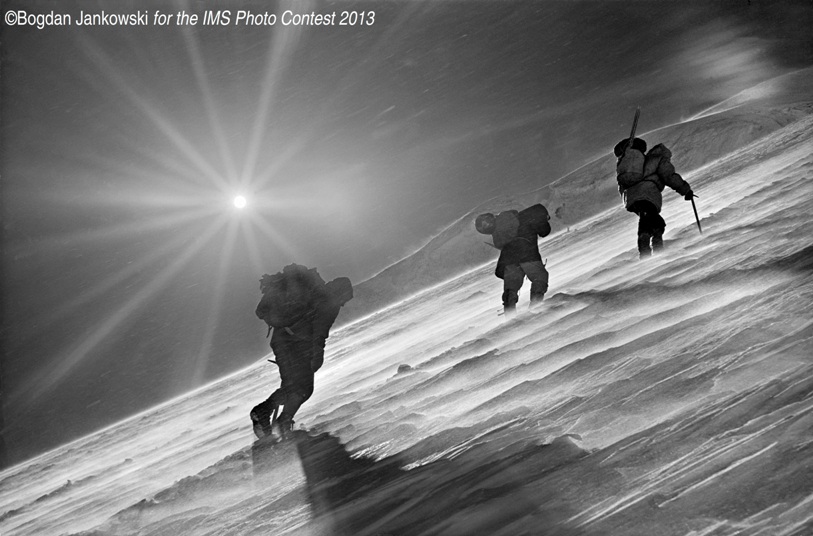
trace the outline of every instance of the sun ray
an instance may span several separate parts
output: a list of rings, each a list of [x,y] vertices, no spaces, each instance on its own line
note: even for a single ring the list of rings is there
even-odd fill
[[[61,199],[61,204],[83,208],[113,208],[132,209],[136,208],[151,209],[195,211],[206,212],[212,212],[216,210],[211,204],[217,197],[214,193],[209,195],[191,195],[180,192],[173,193],[165,192],[151,192],[139,190],[137,185],[130,189],[120,188],[115,193],[101,192],[91,192],[70,200]],[[59,202],[60,192],[52,192],[51,197],[55,202]]]
[[[292,246],[288,240],[264,219],[260,216],[256,216],[252,218],[252,226],[259,230],[263,235],[269,239],[275,248],[279,249],[290,261],[300,258],[301,254]]]
[[[137,145],[133,145],[132,149],[147,160],[158,164],[166,169],[168,173],[172,174],[173,178],[181,179],[188,185],[200,188],[200,182],[198,179],[198,173],[187,165],[183,163],[183,159],[177,159],[174,152],[156,152],[145,146]],[[98,161],[103,161],[112,169],[119,171],[121,170],[121,161],[117,158],[106,158],[102,155],[95,155]],[[223,189],[225,181],[218,177],[214,182],[216,188]],[[137,173],[143,173],[140,169]],[[216,173],[213,169],[211,173]]]
[[[201,184],[199,177],[200,173],[185,163],[185,159],[177,157],[177,153],[169,151],[157,152],[145,145],[130,143],[128,148],[140,157],[138,166],[125,161],[118,155],[97,151],[86,152],[79,154],[71,153],[71,158],[81,159],[88,165],[88,169],[98,170],[96,174],[98,179],[104,180],[108,175],[112,177],[123,176],[131,176],[136,184],[143,183],[145,179],[151,178],[153,182],[162,186],[174,184],[200,190]],[[148,167],[146,163],[153,163],[164,168],[164,172],[157,174]],[[91,83],[98,84],[94,79]],[[220,183],[225,184],[221,179]]]
[[[80,46],[88,56],[117,88],[133,102],[180,151],[183,155],[209,179],[215,185],[224,189],[228,186],[219,174],[194,147],[169,121],[126,82],[123,75],[117,68],[112,60],[97,46],[89,39],[77,33]]]
[[[261,85],[261,92],[257,108],[257,112],[249,141],[249,145],[246,155],[246,164],[241,178],[241,182],[248,180],[253,176],[259,152],[267,127],[268,119],[271,110],[279,81],[278,77],[282,75],[290,62],[302,32],[301,27],[284,27],[274,31],[269,44],[265,75]],[[307,6],[296,5],[298,8],[307,10]]]
[[[340,183],[330,183],[332,178],[340,179],[344,177],[351,177],[359,171],[354,167],[330,175],[323,176],[319,184],[306,194],[299,192],[293,192],[289,189],[269,189],[257,194],[253,204],[254,212],[262,214],[273,214],[275,219],[302,221],[303,216],[314,210],[324,210],[336,206],[345,195],[341,187],[335,185]]]
[[[190,388],[199,385],[203,382],[211,354],[214,337],[222,312],[223,300],[227,286],[227,277],[229,273],[229,264],[233,256],[237,238],[239,222],[231,221],[228,227],[226,239],[221,252],[219,264],[215,280],[212,285],[213,292],[209,312],[203,332],[203,338],[200,344],[200,349],[193,363],[187,363],[183,366],[183,370],[192,372],[186,376]]]
[[[134,209],[156,209],[178,211],[219,211],[219,206],[228,190],[219,191],[214,189],[202,191],[199,187],[194,190],[158,191],[150,189],[146,186],[144,181],[135,179],[129,186],[121,186],[100,191],[91,191],[85,190],[78,194],[73,190],[55,188],[48,192],[39,195],[42,200],[61,206],[72,206],[80,209],[95,208],[118,208],[123,209],[125,214],[132,213]],[[124,175],[116,178],[127,181],[128,176]]]
[[[289,162],[307,146],[308,133],[306,132],[301,134],[293,141],[289,143],[284,147],[279,155],[274,158],[269,166],[261,172],[251,176],[251,187],[258,190],[266,184]],[[248,178],[243,179],[248,181]]]
[[[408,5],[393,23],[369,49],[364,58],[356,63],[356,67],[346,72],[340,81],[335,84],[335,88],[340,88],[343,92],[334,92],[333,97],[323,101],[318,109],[322,111],[315,113],[316,117],[325,117],[329,115],[329,111],[337,108],[341,96],[348,93],[346,89],[365,79],[363,72],[369,72],[377,65],[388,60],[386,52],[387,45],[393,41],[398,31],[412,22],[415,16],[423,12],[424,8],[420,3]],[[279,157],[275,158],[268,167],[259,173],[253,174],[257,154],[251,153],[248,159],[247,173],[251,174],[253,187],[258,188],[266,184],[290,161],[306,146],[310,134],[317,131],[317,126],[305,126],[306,131],[299,135],[295,141],[286,145]],[[256,130],[259,124],[255,123],[255,136],[259,135]],[[264,99],[272,96],[263,94]],[[267,73],[266,82],[269,82]],[[270,68],[268,72],[274,72]]]
[[[253,227],[249,222],[241,221],[240,226],[242,232],[240,233],[243,239],[251,263],[258,277],[268,269],[268,268],[264,266],[262,261]]]
[[[190,26],[184,26],[183,32],[195,77],[204,100],[204,107],[222,159],[224,163],[228,177],[236,177],[237,173],[232,156],[222,129],[219,116],[212,93],[211,86],[206,75],[205,65],[196,34]],[[182,4],[187,11],[192,11],[189,0],[183,0]]]
[[[129,222],[86,231],[62,233],[21,243],[10,243],[6,245],[7,254],[11,257],[24,258],[36,254],[37,252],[63,250],[89,245],[95,245],[101,242],[109,241],[114,242],[126,240],[136,235],[150,233],[170,229],[184,223],[211,216],[212,212],[211,208],[203,208],[193,211],[188,211],[151,218],[140,222]]]
[[[103,322],[86,338],[80,342],[63,358],[57,361],[55,365],[41,371],[10,394],[9,402],[17,405],[24,399],[31,401],[38,399],[66,377],[74,368],[87,359],[91,358],[92,352],[97,348],[112,334],[125,323],[154,296],[169,284],[172,280],[211,240],[227,219],[224,216],[214,222],[166,267],[114,313]]]
[[[130,278],[142,272],[150,266],[166,258],[180,247],[189,242],[189,234],[180,235],[147,254],[139,257],[127,266],[108,276],[102,281],[97,283],[90,289],[83,292],[74,298],[56,307],[43,316],[41,323],[37,325],[35,333],[27,334],[21,334],[22,337],[38,336],[42,331],[42,327],[47,327],[58,322],[68,315],[74,314],[78,308],[112,290]]]

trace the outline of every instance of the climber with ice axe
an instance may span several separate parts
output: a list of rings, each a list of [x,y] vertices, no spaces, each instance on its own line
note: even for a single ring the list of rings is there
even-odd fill
[[[643,259],[662,249],[666,223],[660,214],[662,203],[662,192],[667,185],[692,203],[694,195],[689,184],[676,172],[671,162],[672,152],[662,144],[658,144],[647,152],[647,145],[644,140],[635,136],[640,109],[636,109],[632,130],[630,136],[620,141],[614,148],[614,153],[617,158],[617,178],[619,190],[627,210],[639,215],[638,236],[638,245],[639,257]]]

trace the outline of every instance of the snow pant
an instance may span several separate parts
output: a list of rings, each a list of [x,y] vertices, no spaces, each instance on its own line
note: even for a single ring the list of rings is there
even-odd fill
[[[542,261],[533,261],[516,264],[506,265],[503,272],[504,290],[502,298],[505,311],[509,312],[514,310],[518,301],[518,293],[523,284],[526,275],[531,282],[531,303],[532,305],[541,301],[548,289],[549,275]]]
[[[273,340],[271,346],[276,358],[282,385],[266,400],[253,409],[262,417],[270,416],[278,406],[284,406],[279,418],[280,423],[292,423],[295,414],[304,402],[310,398],[314,389],[314,373],[311,367],[311,360],[313,353],[313,345],[311,341],[292,338],[287,338],[279,340]]]
[[[638,246],[639,256],[642,258],[650,256],[653,251],[657,252],[661,250],[663,246],[663,235],[665,231],[666,223],[664,219],[660,216],[658,208],[648,201],[636,201],[631,207],[635,213],[639,216],[638,235]]]

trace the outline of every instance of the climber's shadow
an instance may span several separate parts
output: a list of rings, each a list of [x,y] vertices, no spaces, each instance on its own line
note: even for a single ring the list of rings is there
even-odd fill
[[[310,504],[312,513],[319,525],[336,535],[363,534],[366,526],[380,514],[358,504],[353,507],[345,507],[348,503],[367,500],[378,505],[370,508],[380,508],[379,500],[369,500],[383,486],[399,478],[405,473],[394,458],[378,461],[363,457],[352,457],[337,438],[327,433],[315,433],[295,430],[287,440],[279,442],[272,439],[256,441],[252,447],[252,457],[254,480],[261,485],[272,485],[282,479],[294,476],[292,467],[301,465],[305,478],[305,496]]]

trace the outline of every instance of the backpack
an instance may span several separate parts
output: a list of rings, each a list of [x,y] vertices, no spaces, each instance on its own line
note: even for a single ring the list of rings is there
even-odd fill
[[[646,147],[646,142],[639,138],[635,138],[630,148],[628,140],[623,140],[616,145],[614,149],[614,153],[618,158],[616,170],[617,174],[617,180],[620,187],[627,187],[641,180],[643,176]]]
[[[522,211],[521,213],[532,229],[539,237],[546,237],[551,233],[550,216],[546,208],[541,204],[538,203]]]
[[[312,299],[314,292],[325,287],[325,283],[315,268],[311,269],[301,265],[292,264],[284,267],[282,271],[272,275],[264,274],[261,280],[261,287],[263,291],[263,296],[255,311],[257,316],[270,327],[277,328],[282,328],[291,326],[306,316],[312,308]]]
[[[500,213],[496,216],[495,223],[495,228],[492,234],[493,242],[494,246],[500,249],[516,238],[520,223],[517,210],[508,210]]]

